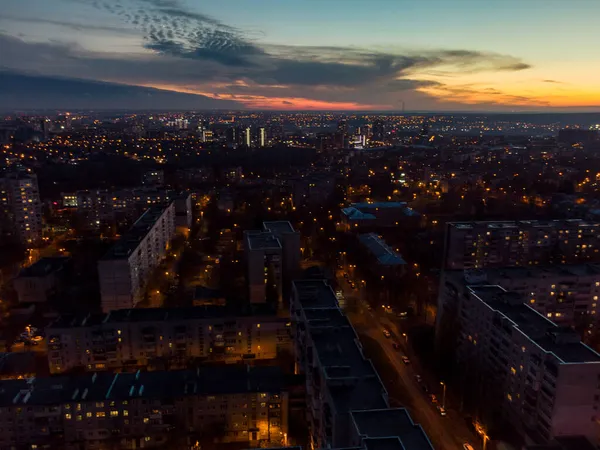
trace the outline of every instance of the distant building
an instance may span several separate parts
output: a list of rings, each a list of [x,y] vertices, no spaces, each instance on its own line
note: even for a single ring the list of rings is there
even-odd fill
[[[246,147],[250,148],[252,145],[252,140],[251,127],[247,127],[244,129],[243,138],[243,143]]]
[[[267,139],[266,134],[266,130],[264,127],[260,127],[258,130],[258,147],[262,147],[261,148],[266,146]]]
[[[354,203],[349,206],[341,210],[341,217],[342,227],[347,231],[360,231],[364,229],[368,229],[385,228],[401,226],[406,227],[416,227],[420,225],[421,221],[421,214],[410,208],[409,208],[405,202],[376,202],[372,203]]]
[[[204,439],[224,443],[236,442],[250,447],[285,441],[288,430],[288,393],[284,377],[279,368],[233,365],[179,371],[120,373],[100,373],[54,377],[42,377],[0,381],[0,429],[0,448],[42,448],[50,443],[57,448],[140,448],[164,446],[171,448],[188,448],[191,442]]]
[[[214,135],[213,131],[207,130],[203,130],[201,133],[201,139],[203,143],[209,143],[213,141]]]
[[[388,272],[391,275],[402,275],[406,269],[406,261],[390,247],[385,242],[382,238],[375,233],[361,234],[358,239],[366,251],[368,258],[366,262],[369,267],[380,273]]]
[[[143,175],[142,184],[148,186],[163,186],[165,181],[164,174],[164,170],[152,170],[146,171]]]
[[[600,132],[597,130],[584,129],[570,128],[559,130],[558,141],[564,143],[572,145],[579,143],[583,144],[587,144],[600,141]]]
[[[58,294],[65,285],[67,273],[67,265],[70,260],[68,257],[46,257],[39,260],[32,265],[23,269],[13,281],[13,285],[18,297],[19,303],[35,303],[46,302]]]
[[[554,220],[550,221],[525,220],[519,221],[453,222],[447,224],[447,228],[444,255],[444,267],[448,269],[461,269],[559,264],[600,261],[600,223],[577,220]]]
[[[24,171],[5,172],[0,174],[0,236],[4,239],[9,240],[14,239],[26,246],[34,246],[40,244],[42,240],[42,213],[37,178],[35,174]]]
[[[385,126],[383,121],[378,119],[374,121],[372,129],[372,140],[380,142],[385,140]]]
[[[569,328],[561,328],[526,304],[518,294],[508,292],[499,286],[472,286],[459,301],[458,319],[460,330],[456,355],[459,366],[465,369],[466,383],[473,387],[474,379],[483,384],[480,392],[484,392],[481,401],[496,411],[500,408],[503,416],[523,435],[533,442],[540,444],[551,442],[555,437],[568,436],[584,436],[597,443],[598,432],[596,418],[600,400],[598,393],[598,380],[600,376],[600,355],[580,342],[579,336]]]
[[[336,180],[334,176],[328,173],[315,173],[307,176],[297,177],[289,181],[292,191],[292,198],[295,205],[315,205],[325,203],[332,196],[335,191],[336,185]]]
[[[98,263],[98,267],[101,295],[102,311],[107,312],[116,309],[130,308],[134,306],[142,299],[147,281],[166,253],[170,240],[175,236],[175,207],[174,202],[165,207],[154,207],[149,209],[139,218],[128,232],[124,235],[120,239]]]
[[[201,306],[185,308],[151,308],[125,309],[102,314],[90,314],[81,317],[69,315],[62,316],[45,329],[48,342],[48,362],[51,373],[60,373],[76,369],[91,371],[102,370],[127,370],[171,368],[185,368],[193,362],[212,361],[233,363],[246,361],[274,359],[282,352],[291,350],[289,319],[266,311],[243,311],[220,306]]]

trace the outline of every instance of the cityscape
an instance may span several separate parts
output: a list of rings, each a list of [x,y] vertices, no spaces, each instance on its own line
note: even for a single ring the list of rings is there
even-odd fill
[[[600,448],[600,104],[595,56],[578,38],[600,39],[595,23],[600,7],[584,0],[480,3],[469,0],[429,0],[410,5],[406,0],[286,2],[227,0],[212,4],[187,0],[5,0],[0,17],[0,450],[257,450],[591,450]]]

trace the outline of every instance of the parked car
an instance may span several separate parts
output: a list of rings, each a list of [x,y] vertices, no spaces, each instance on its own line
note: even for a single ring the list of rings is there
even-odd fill
[[[466,450],[474,450],[474,447],[467,443],[464,443],[463,445],[463,449]]]
[[[390,338],[391,337],[391,333],[386,329],[383,330],[383,334],[386,338]]]
[[[410,364],[410,359],[406,356],[404,356],[406,355],[402,356],[402,360],[404,364]]]

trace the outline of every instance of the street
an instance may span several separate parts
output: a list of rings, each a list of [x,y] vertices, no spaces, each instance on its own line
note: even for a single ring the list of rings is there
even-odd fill
[[[381,352],[364,342],[363,345],[366,357],[371,359],[378,370],[384,384],[390,395],[391,405],[406,407],[416,423],[420,424],[428,435],[436,450],[463,450],[463,444],[468,443],[477,449],[481,448],[481,439],[467,427],[465,419],[453,408],[457,405],[446,405],[447,414],[442,416],[428,394],[436,394],[440,404],[442,401],[441,394],[443,390],[438,381],[429,382],[434,378],[425,373],[408,345],[407,338],[384,310],[371,309],[362,298],[361,291],[352,289],[342,276],[337,279],[344,293],[345,303],[354,305],[356,309],[347,312],[348,317],[358,333],[364,340],[377,345]],[[393,379],[381,372],[378,365],[389,364],[393,372]],[[400,389],[402,393],[402,399],[395,398],[392,394]],[[425,383],[431,389],[429,393],[425,392],[421,383]],[[403,355],[409,357],[411,363],[405,364],[402,359]],[[390,338],[384,336],[383,329],[390,331]],[[420,384],[415,377],[418,373],[422,378]]]

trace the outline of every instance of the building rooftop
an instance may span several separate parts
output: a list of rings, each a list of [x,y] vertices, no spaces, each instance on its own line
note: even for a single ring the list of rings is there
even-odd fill
[[[252,305],[246,309],[215,305],[206,305],[204,306],[173,308],[143,308],[114,310],[107,313],[102,313],[82,315],[76,315],[68,314],[62,315],[47,328],[50,329],[59,329],[80,327],[134,322],[138,323],[149,322],[183,321],[190,320],[213,319],[222,319],[254,316],[263,320],[276,319],[277,315],[269,305]]]
[[[63,403],[90,401],[121,400],[136,398],[171,399],[188,395],[257,392],[280,393],[284,386],[284,378],[279,368],[275,367],[217,366],[204,369],[173,371],[126,373],[113,374],[106,372],[93,373],[77,376],[66,376],[0,381],[0,406],[25,405],[55,405]]]
[[[470,286],[469,289],[473,295],[492,309],[512,322],[513,326],[525,335],[545,352],[552,354],[563,364],[584,363],[600,363],[600,355],[581,342],[579,337],[573,330],[560,327],[523,302],[521,296],[513,292],[508,292],[500,286]]]
[[[338,308],[337,300],[334,292],[330,286],[325,280],[297,280],[293,282],[293,288],[297,293],[298,300],[303,309],[324,308]]]
[[[328,385],[329,394],[332,400],[335,410],[338,414],[342,414],[356,410],[382,409],[388,407],[386,399],[387,392],[377,376],[360,379],[356,383],[346,384],[336,384],[329,382]]]
[[[112,246],[102,259],[104,260],[127,259],[140,244],[165,211],[167,207],[155,206],[146,210],[128,231],[128,232],[121,237],[117,243]]]
[[[580,227],[584,228],[593,227],[600,227],[600,223],[596,222],[591,222],[578,219],[567,219],[563,220],[531,220],[509,221],[480,221],[458,222],[448,222],[448,227],[464,230],[477,228],[500,229],[531,228],[547,228],[559,226],[572,227]]]
[[[379,264],[389,266],[405,265],[406,263],[401,256],[394,251],[375,233],[361,234],[358,238],[362,245],[366,247],[369,252],[376,258]]]
[[[303,309],[309,328],[333,327],[336,328],[350,326],[350,323],[347,317],[337,308],[321,308],[317,309]]]
[[[35,263],[25,268],[19,273],[19,277],[43,277],[47,275],[61,270],[70,259],[69,257],[44,257],[39,260]]]
[[[296,232],[292,225],[289,221],[272,221],[268,222],[264,222],[263,225],[265,231],[269,231],[277,235],[280,235],[288,233],[294,233]]]
[[[384,438],[397,437],[403,445],[402,449],[411,450],[433,450],[433,447],[426,434],[420,425],[416,425],[408,412],[405,408],[395,408],[393,409],[384,409],[365,411],[352,411],[351,416],[359,435],[368,440],[378,440],[372,438]],[[374,447],[366,446],[375,450],[386,450],[388,448],[392,449],[396,447],[386,447],[394,443],[374,443]]]
[[[371,203],[354,203],[347,207],[342,209],[342,213],[350,220],[373,220],[377,218],[375,212],[381,209],[384,210],[389,210],[394,209],[406,216],[419,216],[420,214],[407,206],[407,202],[375,202]]]
[[[244,231],[246,242],[247,240],[248,249],[253,250],[263,249],[264,250],[281,250],[282,248],[281,244],[279,240],[273,233],[268,231],[264,232],[260,231]]]
[[[310,328],[310,335],[314,346],[315,352],[318,358],[327,378],[359,378],[374,375],[375,371],[370,361],[364,358],[359,345],[357,336],[353,328],[349,326],[338,328],[329,327],[323,328]]]

